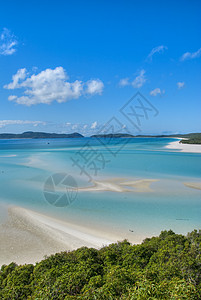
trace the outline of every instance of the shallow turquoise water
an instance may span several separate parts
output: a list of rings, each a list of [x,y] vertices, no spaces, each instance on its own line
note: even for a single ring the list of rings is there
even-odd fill
[[[78,222],[82,221],[85,225],[98,224],[107,227],[117,227],[127,231],[131,229],[145,236],[157,234],[164,229],[172,229],[177,232],[186,233],[196,228],[201,228],[201,190],[192,189],[184,186],[183,182],[201,182],[201,154],[193,153],[184,153],[167,150],[164,146],[175,139],[156,138],[116,139],[104,145],[105,140],[99,141],[95,139],[85,138],[83,139],[21,140],[0,140],[0,205],[17,205],[40,211],[67,220]],[[152,192],[131,193],[103,192],[79,192],[75,201],[68,206],[60,208],[50,205],[44,198],[43,190],[46,179],[53,174],[64,172],[73,176],[79,185],[83,186],[90,185],[88,181],[89,177],[84,174],[80,174],[80,168],[72,165],[72,159],[79,159],[80,164],[87,166],[86,159],[99,156],[99,160],[95,160],[99,168],[96,175],[93,169],[93,164],[85,169],[94,180],[102,180],[114,178],[139,179],[158,179],[152,185]]]

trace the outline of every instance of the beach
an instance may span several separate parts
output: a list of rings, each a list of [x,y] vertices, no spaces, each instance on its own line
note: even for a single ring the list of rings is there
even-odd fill
[[[28,263],[34,263],[44,258],[44,256],[53,254],[57,252],[73,250],[83,246],[89,247],[100,248],[113,242],[115,238],[110,240],[99,235],[94,235],[93,230],[87,230],[77,225],[70,224],[34,211],[19,207],[12,206],[8,208],[8,217],[5,223],[0,225],[0,237],[1,241],[0,248],[0,265],[9,263],[13,261],[19,264]]]
[[[8,208],[8,216],[6,222],[0,225],[0,237],[1,241],[0,246],[0,266],[4,264],[8,264],[15,261],[17,264],[32,263],[38,262],[47,256],[63,251],[71,251],[84,246],[99,249],[102,247],[126,238],[139,243],[143,240],[143,237],[136,236],[131,232],[127,232],[126,235],[117,229],[109,230],[109,229],[93,226],[84,227],[81,225],[70,223],[27,209],[20,207],[12,206]]]
[[[183,139],[179,138],[177,138],[177,140],[173,142],[171,142],[167,145],[165,147],[166,149],[175,150],[179,150],[180,152],[197,153],[201,153],[201,145],[197,144],[184,144],[179,142]]]

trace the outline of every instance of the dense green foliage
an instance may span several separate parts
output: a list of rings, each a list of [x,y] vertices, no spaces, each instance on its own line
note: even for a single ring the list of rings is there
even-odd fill
[[[132,245],[126,241],[115,243],[98,250],[84,247],[71,252],[64,252],[50,256],[35,265],[27,265],[19,266],[13,263],[7,266],[2,266],[0,273],[0,299],[107,299],[141,300],[154,299],[201,299],[201,231],[194,231],[185,236],[175,234],[172,230],[161,232],[159,237],[148,238],[138,245]]]
[[[179,142],[181,143],[186,144],[201,144],[201,138],[191,138],[189,139],[183,139]]]
[[[193,133],[189,134],[183,135],[180,137],[184,138],[186,139],[183,139],[179,142],[185,144],[201,144],[201,133]]]

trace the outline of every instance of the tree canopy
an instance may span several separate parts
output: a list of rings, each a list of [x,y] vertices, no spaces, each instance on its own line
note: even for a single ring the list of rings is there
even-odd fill
[[[126,240],[104,247],[99,250],[83,247],[70,252],[64,252],[49,256],[35,265],[30,264],[20,265],[12,263],[7,266],[3,265],[0,271],[0,299],[95,299],[112,299],[132,300],[163,299],[201,299],[201,231],[194,231],[185,236],[177,234],[170,230],[168,231],[162,231],[159,237],[146,238],[140,245],[132,245]]]

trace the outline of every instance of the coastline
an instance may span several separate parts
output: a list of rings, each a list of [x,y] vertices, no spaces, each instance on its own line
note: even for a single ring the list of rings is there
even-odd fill
[[[201,153],[201,145],[197,144],[183,144],[179,142],[183,139],[181,138],[174,138],[178,140],[175,140],[177,141],[171,142],[167,145],[165,147],[166,149],[173,150],[179,150],[178,152],[195,153]]]
[[[35,263],[42,260],[46,256],[64,251],[70,251],[84,246],[99,249],[102,247],[126,238],[127,239],[134,243],[140,243],[145,237],[131,232],[123,233],[117,228],[101,228],[101,226],[95,227],[97,226],[84,227],[80,224],[74,224],[61,220],[27,209],[20,207],[12,206],[8,208],[8,216],[6,221],[0,225],[0,237],[1,241],[0,246],[0,265],[7,264],[14,262],[18,264]]]
[[[78,225],[74,225],[39,213],[31,210],[20,207],[12,206],[8,208],[8,217],[5,223],[0,225],[0,237],[1,241],[0,246],[0,266],[4,264],[8,264],[13,261],[19,264],[30,263],[34,263],[43,259],[45,255],[50,255],[58,252],[74,250],[82,246],[100,248],[115,241],[115,238],[111,239],[105,238],[94,234],[94,232],[85,229]]]

